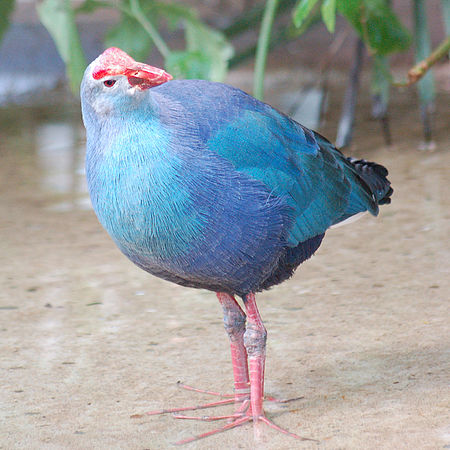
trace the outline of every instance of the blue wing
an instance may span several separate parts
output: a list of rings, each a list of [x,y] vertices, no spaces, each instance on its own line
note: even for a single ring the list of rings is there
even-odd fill
[[[189,80],[166,83],[157,88],[186,106],[192,115],[198,119],[199,132],[208,148],[232,163],[236,170],[264,183],[273,195],[284,198],[295,213],[295,220],[289,232],[288,243],[293,247],[309,239],[324,233],[330,226],[360,212],[368,210],[377,215],[378,207],[370,189],[347,159],[322,136],[302,126],[276,110],[239,90],[223,84]]]

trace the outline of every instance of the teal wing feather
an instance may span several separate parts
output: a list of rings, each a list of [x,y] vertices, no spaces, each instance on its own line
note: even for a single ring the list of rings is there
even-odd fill
[[[308,239],[323,233],[332,225],[357,213],[368,210],[373,214],[377,214],[377,205],[369,188],[342,154],[323,137],[303,127],[294,121],[270,107],[258,110],[248,109],[221,126],[211,135],[207,146],[231,162],[237,170],[263,182],[274,195],[284,197],[294,211],[295,219],[289,234],[289,246],[295,246]]]

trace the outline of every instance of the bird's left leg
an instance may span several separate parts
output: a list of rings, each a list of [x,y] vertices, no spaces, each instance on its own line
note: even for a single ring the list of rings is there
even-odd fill
[[[262,422],[274,429],[297,439],[304,440],[309,440],[288,431],[278,426],[266,417],[263,409],[265,364],[267,332],[264,326],[257,307],[254,294],[250,293],[243,297],[247,318],[246,331],[244,335],[244,343],[247,351],[249,364],[250,386],[250,397],[251,403],[250,408],[246,414],[251,417],[254,423],[255,437],[259,435],[258,423]]]
[[[244,344],[248,355],[250,376],[251,404],[251,412],[255,424],[263,414],[264,384],[265,361],[267,332],[264,326],[257,307],[254,294],[247,294],[243,299],[247,314],[247,324],[244,336]]]

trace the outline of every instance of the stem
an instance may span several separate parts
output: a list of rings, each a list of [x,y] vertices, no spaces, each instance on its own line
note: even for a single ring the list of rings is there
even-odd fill
[[[357,95],[365,50],[365,45],[361,38],[358,38],[356,44],[354,60],[351,68],[349,80],[345,94],[340,121],[339,122],[336,140],[336,147],[341,148],[350,144],[352,138],[356,104],[357,100]]]
[[[169,56],[171,52],[169,48],[157,30],[150,21],[148,21],[140,5],[139,0],[131,0],[130,5],[130,10],[125,8],[121,8],[122,11],[136,19],[149,35],[158,50],[165,59]]]
[[[250,45],[238,53],[230,60],[229,65],[230,69],[235,67],[249,59],[254,57],[257,49],[257,44],[253,45]],[[277,46],[293,40],[297,37],[290,35],[289,30],[284,29],[282,30],[277,30],[272,33],[269,45],[269,50],[271,50]]]
[[[446,56],[446,55],[450,50],[450,35],[425,59],[421,61],[408,71],[408,81],[398,82],[394,83],[395,86],[403,87],[412,85],[420,80],[426,73],[437,61]]]
[[[302,34],[311,27],[317,24],[320,20],[320,9],[316,8],[303,23],[300,28],[296,28],[293,24],[287,27],[280,27],[271,34],[269,45],[269,51],[282,44],[295,40]],[[229,65],[230,69],[241,64],[255,55],[257,49],[257,45],[250,45],[238,53],[230,60]],[[277,15],[283,8],[284,3],[282,2],[277,9]]]
[[[372,62],[372,80],[371,85],[372,107],[372,117],[375,119],[380,121],[386,145],[390,145],[392,141],[389,124],[388,108],[389,98],[389,92],[391,81],[388,56],[382,55],[374,55]]]
[[[259,35],[255,62],[254,85],[254,96],[262,101],[264,94],[264,78],[267,55],[270,41],[271,31],[278,3],[279,0],[267,0],[263,18]]]
[[[442,8],[444,23],[446,31],[447,36],[449,36],[450,34],[450,0],[441,0]]]
[[[425,142],[430,144],[432,137],[432,119],[431,115],[433,110],[435,94],[434,78],[431,72],[424,68],[422,73],[425,73],[418,84],[418,88],[420,100],[420,107],[423,125]],[[428,32],[426,10],[424,0],[414,0],[414,19],[416,43],[415,42],[416,61],[423,61],[431,52],[430,38]]]

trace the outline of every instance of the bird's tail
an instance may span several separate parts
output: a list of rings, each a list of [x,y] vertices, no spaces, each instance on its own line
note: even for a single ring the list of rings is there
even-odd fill
[[[388,171],[384,166],[376,163],[367,161],[363,159],[359,159],[348,157],[347,160],[355,169],[358,174],[369,187],[379,205],[391,203],[391,196],[393,192],[390,181],[387,179]]]
[[[360,212],[368,210],[375,215],[378,213],[378,205],[387,204],[391,202],[390,198],[393,192],[390,181],[387,179],[388,171],[385,167],[379,164],[360,159],[345,156],[340,150],[335,147],[325,138],[318,133],[314,132],[314,137],[321,149],[332,153],[339,162],[349,180],[352,187],[352,192],[348,207],[343,217],[339,218],[338,222]]]

